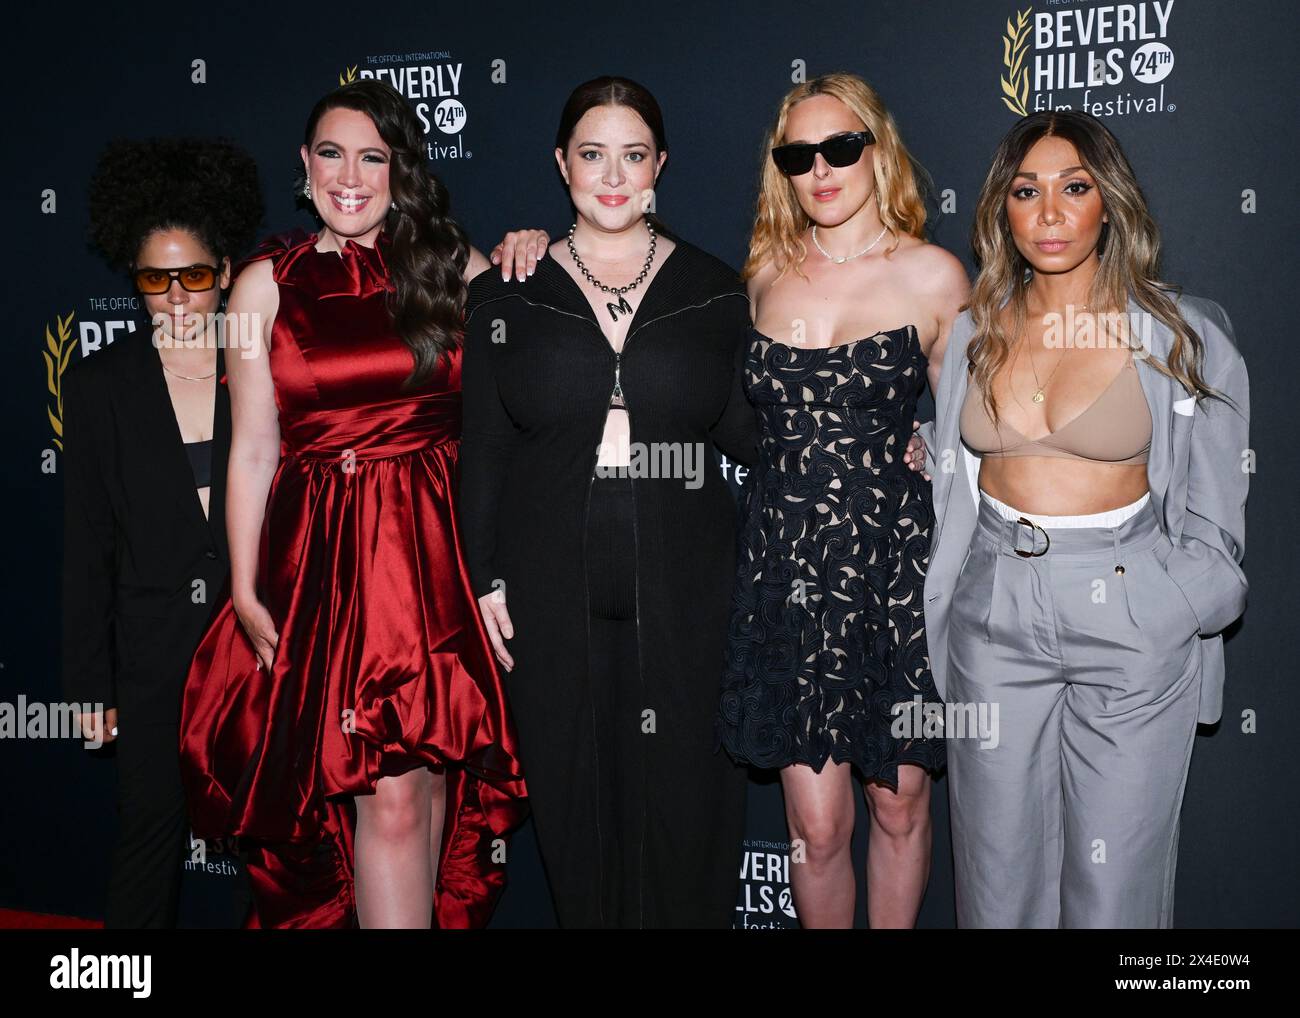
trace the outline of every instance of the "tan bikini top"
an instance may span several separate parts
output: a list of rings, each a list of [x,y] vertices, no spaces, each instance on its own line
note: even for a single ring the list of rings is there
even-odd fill
[[[1091,406],[1057,430],[1032,441],[1000,419],[996,428],[983,404],[982,392],[972,375],[960,415],[960,434],[968,447],[984,456],[1051,456],[1117,464],[1145,464],[1148,460],[1152,430],[1150,411],[1139,378],[1132,356]]]

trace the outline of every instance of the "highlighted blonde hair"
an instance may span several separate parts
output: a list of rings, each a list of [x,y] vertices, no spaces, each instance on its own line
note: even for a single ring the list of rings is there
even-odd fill
[[[748,280],[770,261],[783,273],[792,268],[803,277],[801,266],[808,252],[801,235],[813,224],[800,205],[790,180],[777,169],[771,157],[771,148],[783,143],[789,114],[795,105],[814,96],[825,95],[839,100],[870,130],[876,140],[871,149],[875,187],[881,221],[895,239],[885,253],[895,250],[900,233],[923,239],[926,216],[922,185],[924,172],[906,150],[893,119],[874,90],[860,76],[834,72],[795,86],[782,100],[774,123],[764,139],[756,215],[749,244],[749,255],[741,275]]]
[[[995,154],[977,202],[973,232],[973,248],[979,271],[967,305],[975,328],[970,348],[968,369],[984,393],[984,405],[995,422],[998,415],[991,382],[1010,357],[1013,344],[1027,324],[1026,296],[1033,268],[1015,245],[1006,209],[1021,164],[1034,144],[1044,137],[1060,137],[1075,146],[1081,164],[1095,180],[1108,218],[1098,242],[1099,266],[1092,283],[1087,306],[1109,315],[1125,313],[1130,293],[1138,306],[1168,327],[1175,337],[1165,364],[1152,355],[1146,359],[1153,368],[1177,381],[1187,393],[1222,399],[1222,395],[1205,383],[1202,373],[1204,344],[1182,315],[1169,293],[1180,289],[1159,279],[1160,236],[1136,177],[1116,138],[1099,119],[1080,110],[1040,111],[1020,119],[1004,137]],[[1001,310],[1005,303],[1010,323],[1004,327]]]

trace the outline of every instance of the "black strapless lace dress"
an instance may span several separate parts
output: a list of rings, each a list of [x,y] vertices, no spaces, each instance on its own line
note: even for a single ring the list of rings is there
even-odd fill
[[[716,732],[734,759],[765,769],[803,762],[819,773],[828,759],[854,764],[864,779],[881,781],[896,789],[898,764],[915,763],[936,774],[945,767],[943,734],[919,730],[925,711],[909,708],[914,729],[894,735],[895,704],[942,704],[934,686],[923,625],[923,589],[933,517],[930,483],[902,462],[928,364],[913,325],[826,349],[776,343],[752,329],[745,370],[746,389],[762,420],[761,458],[745,485],[726,667]]]

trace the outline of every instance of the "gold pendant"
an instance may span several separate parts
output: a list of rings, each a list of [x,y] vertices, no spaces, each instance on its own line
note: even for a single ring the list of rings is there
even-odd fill
[[[1037,404],[1043,403],[1045,399],[1045,396],[1041,388],[1032,395],[1032,401]]]

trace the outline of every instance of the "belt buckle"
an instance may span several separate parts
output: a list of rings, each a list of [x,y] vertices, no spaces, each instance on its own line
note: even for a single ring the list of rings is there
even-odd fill
[[[1023,551],[1018,548],[1012,548],[1019,557],[1039,557],[1045,554],[1050,547],[1050,538],[1045,529],[1033,521],[1021,516],[1014,522],[1030,527],[1031,541],[1031,545],[1033,542],[1033,532],[1036,531],[1042,533],[1045,541],[1045,546],[1042,551],[1036,552],[1032,550],[1027,551]]]

